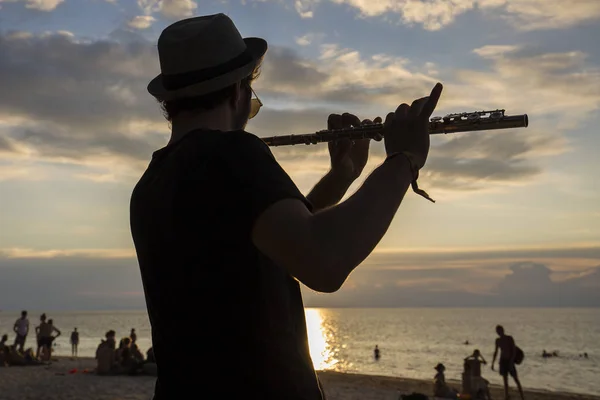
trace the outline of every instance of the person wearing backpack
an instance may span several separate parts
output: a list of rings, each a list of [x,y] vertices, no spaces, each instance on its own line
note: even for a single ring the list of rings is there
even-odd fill
[[[505,334],[504,328],[500,325],[497,325],[496,330],[498,337],[495,342],[495,349],[491,366],[493,371],[498,352],[500,349],[499,368],[499,373],[503,378],[505,395],[505,399],[509,400],[508,385],[508,374],[512,377],[518,388],[522,400],[524,400],[524,394],[516,369],[517,360],[521,362],[523,358],[523,353],[516,345],[513,337]]]

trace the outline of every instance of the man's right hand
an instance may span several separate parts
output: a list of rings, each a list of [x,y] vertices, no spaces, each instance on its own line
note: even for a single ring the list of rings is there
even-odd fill
[[[384,139],[386,152],[388,155],[393,153],[406,151],[411,153],[416,157],[415,161],[419,169],[425,165],[428,155],[430,145],[429,128],[429,119],[436,107],[442,91],[443,87],[441,83],[437,83],[434,87],[429,96],[415,100],[410,106],[404,103],[399,105],[396,111],[387,115],[384,125]]]

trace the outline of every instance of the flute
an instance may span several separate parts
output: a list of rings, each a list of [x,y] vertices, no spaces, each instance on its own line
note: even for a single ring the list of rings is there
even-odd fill
[[[449,114],[443,117],[432,117],[429,123],[429,134],[445,134],[461,132],[478,131],[528,127],[528,114],[510,116],[505,114],[504,109],[490,111],[480,111]],[[307,145],[344,139],[358,140],[367,138],[379,141],[383,138],[384,124],[363,125],[354,127],[332,130],[322,130],[315,133],[267,137],[261,138],[268,146],[281,146],[301,144]]]

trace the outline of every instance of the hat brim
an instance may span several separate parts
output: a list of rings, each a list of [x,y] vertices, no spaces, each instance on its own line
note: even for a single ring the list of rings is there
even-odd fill
[[[148,85],[147,89],[150,94],[160,101],[168,101],[183,98],[202,96],[209,93],[217,91],[242,80],[252,74],[256,67],[260,65],[265,54],[268,48],[267,42],[262,38],[251,37],[243,39],[246,44],[248,51],[252,57],[252,61],[243,66],[215,78],[175,90],[167,90],[163,84],[162,73],[155,77]]]

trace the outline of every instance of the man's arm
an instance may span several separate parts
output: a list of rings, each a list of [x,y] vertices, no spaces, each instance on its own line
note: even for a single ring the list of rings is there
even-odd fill
[[[325,209],[339,203],[353,182],[353,180],[343,176],[343,175],[332,170],[330,170],[315,186],[307,196],[307,198],[313,206],[313,212]]]
[[[258,249],[279,265],[285,268],[295,277],[313,290],[324,292],[334,292],[339,289],[353,269],[361,263],[374,249],[386,232],[413,178],[408,159],[401,154],[386,161],[371,174],[358,191],[343,203],[316,213],[311,213],[301,201],[294,199],[281,200],[264,211],[255,222],[252,235],[254,242]]]
[[[56,338],[60,336],[61,335],[61,331],[55,327],[53,327],[53,330],[58,334],[53,338]]]
[[[18,331],[18,321],[19,320],[15,321],[13,328],[13,330],[16,334]]]
[[[493,370],[499,347],[498,339],[496,339],[495,346],[495,350],[493,355],[493,359],[491,365],[491,369]]]
[[[483,356],[480,354],[479,357],[480,357],[483,364],[486,365],[487,363]]]

